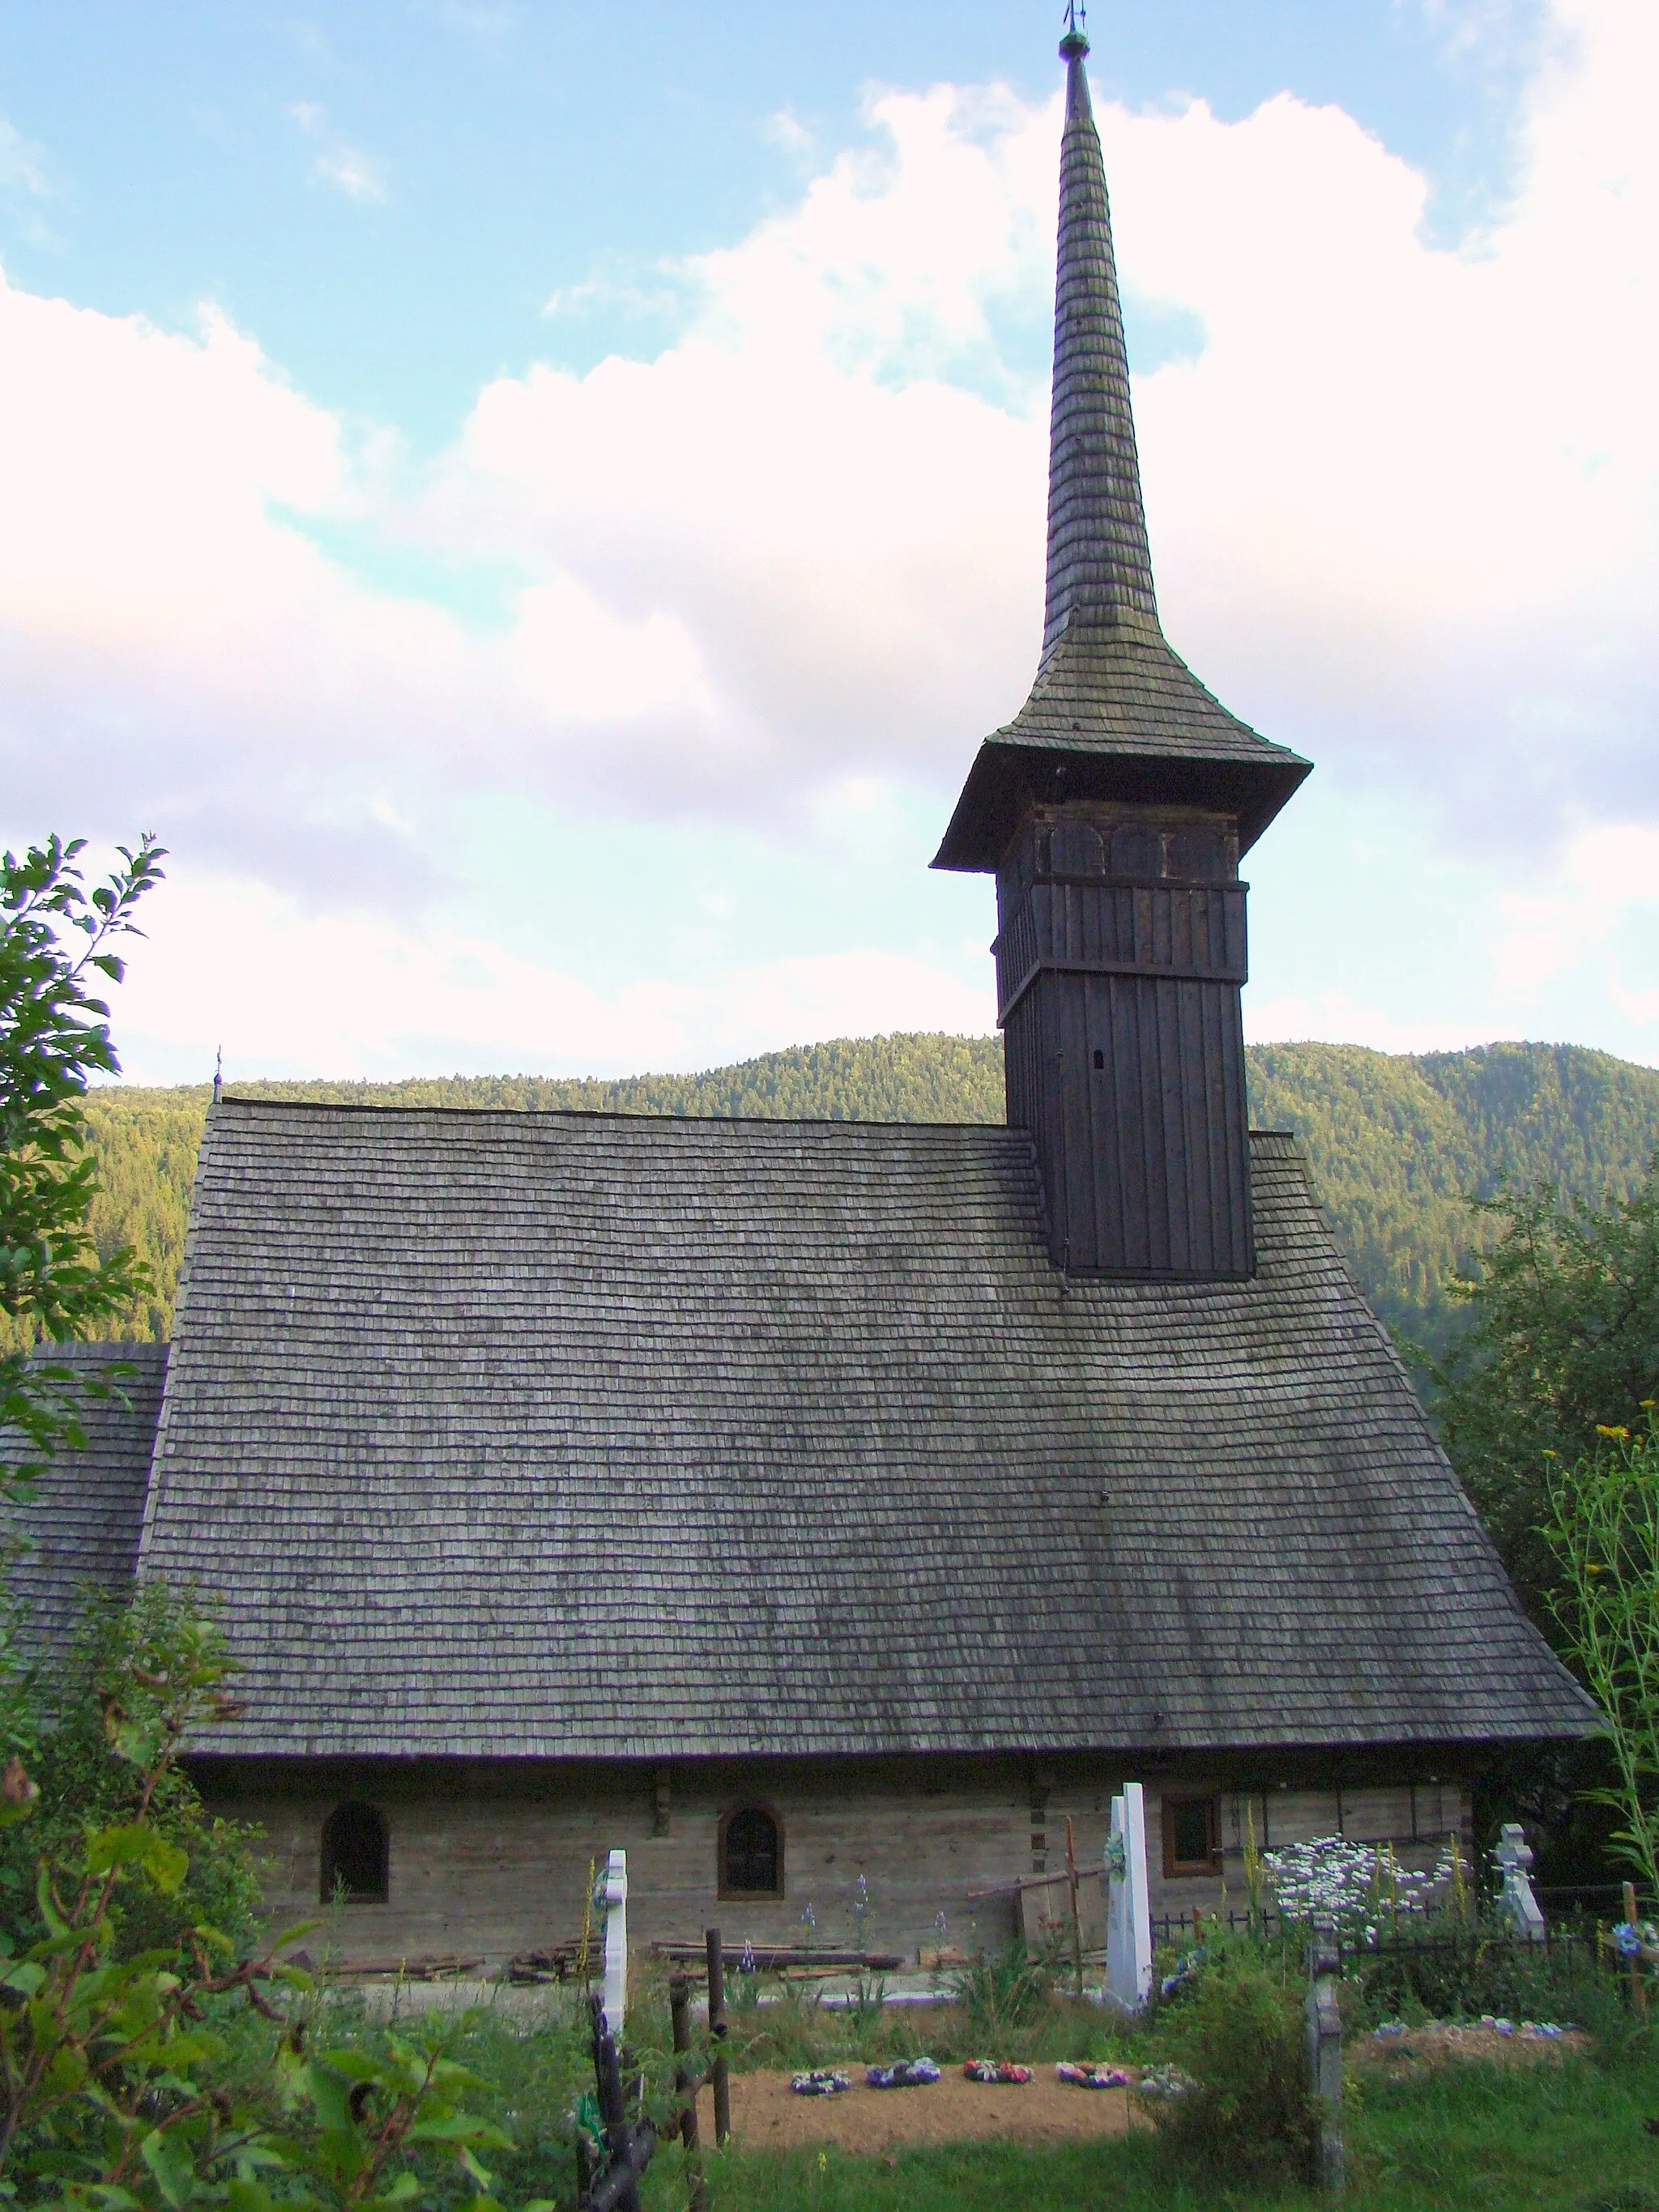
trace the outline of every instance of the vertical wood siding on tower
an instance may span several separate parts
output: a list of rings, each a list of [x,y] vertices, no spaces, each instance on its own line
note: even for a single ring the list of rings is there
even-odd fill
[[[1075,973],[1043,968],[1021,998],[1006,1027],[1009,1122],[1032,1129],[1044,1167],[1050,1251],[1069,1270],[1132,1275],[1247,1277],[1254,1268],[1241,1012],[1237,985],[1187,977]]]
[[[1068,966],[1105,972],[1152,970],[1203,976],[1242,986],[1246,978],[1245,886],[1038,881],[1021,899],[996,940],[1000,1018],[1004,1019],[1039,965]]]

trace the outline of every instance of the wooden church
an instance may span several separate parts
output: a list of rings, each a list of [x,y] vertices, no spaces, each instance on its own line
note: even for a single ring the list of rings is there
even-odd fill
[[[62,1635],[77,1575],[192,1584],[229,1631],[246,1713],[197,1742],[193,1770],[210,1804],[263,1825],[273,1915],[289,1922],[343,1887],[347,1956],[511,1958],[578,1927],[591,1859],[627,1847],[635,1938],[836,1939],[904,1952],[1004,1937],[1024,1881],[1055,1868],[1067,1820],[1087,1864],[1125,1779],[1146,1784],[1155,1910],[1238,1892],[1246,1818],[1265,1845],[1335,1832],[1426,1857],[1468,1822],[1470,1780],[1498,1747],[1585,1734],[1593,1711],[1525,1617],[1387,1339],[1339,1258],[1291,1136],[1249,1130],[1239,999],[1246,972],[1246,854],[1309,770],[1221,708],[1164,640],[1149,562],[1105,185],[1079,34],[1070,34],[1061,178],[1045,637],[1029,701],[975,755],[935,866],[995,873],[1006,1127],[910,1126],[346,1108],[224,1098],[210,1114],[172,1347],[141,1347],[129,1408],[93,1407],[91,1445],[42,1492],[25,1580],[43,1636]]]

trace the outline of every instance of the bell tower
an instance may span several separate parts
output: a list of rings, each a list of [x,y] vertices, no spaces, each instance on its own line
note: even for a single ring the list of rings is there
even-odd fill
[[[1152,574],[1103,167],[1084,63],[1089,46],[1074,15],[1059,50],[1068,70],[1060,180],[1044,639],[1034,689],[1018,716],[981,744],[933,866],[996,875],[998,1019],[1005,1038],[1007,1121],[1032,1133],[1042,1177],[1051,1257],[1067,1272],[1149,1280],[1237,1279],[1255,1272],[1240,990],[1247,977],[1245,897],[1238,861],[1302,781],[1311,765],[1229,714],[1164,640]]]

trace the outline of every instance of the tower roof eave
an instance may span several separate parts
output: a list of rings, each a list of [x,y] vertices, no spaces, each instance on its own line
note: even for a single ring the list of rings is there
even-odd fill
[[[1170,648],[1154,623],[1131,621],[1068,623],[1045,657],[1029,698],[1012,722],[994,732],[981,744],[934,862],[940,869],[975,872],[995,869],[1027,804],[1051,797],[1201,805],[1237,817],[1241,851],[1249,849],[1310,772],[1310,762],[1265,738],[1222,706]]]

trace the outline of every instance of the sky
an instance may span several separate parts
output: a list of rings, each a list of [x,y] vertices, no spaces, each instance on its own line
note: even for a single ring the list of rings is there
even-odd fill
[[[237,1077],[691,1069],[829,1036],[993,1026],[990,883],[927,868],[978,741],[1019,708],[1039,643],[1060,100],[1059,9],[1015,0],[595,7],[552,0],[0,1],[0,840],[83,833],[99,852],[154,829],[173,854],[115,1009],[126,1073],[142,1082]],[[1517,1036],[1584,1043],[1659,1065],[1659,143],[1646,114],[1659,70],[1659,9],[1616,0],[1097,0],[1091,67],[1114,209],[1154,562],[1170,640],[1232,710],[1314,760],[1316,772],[1253,852],[1248,1034],[1424,1052]]]

